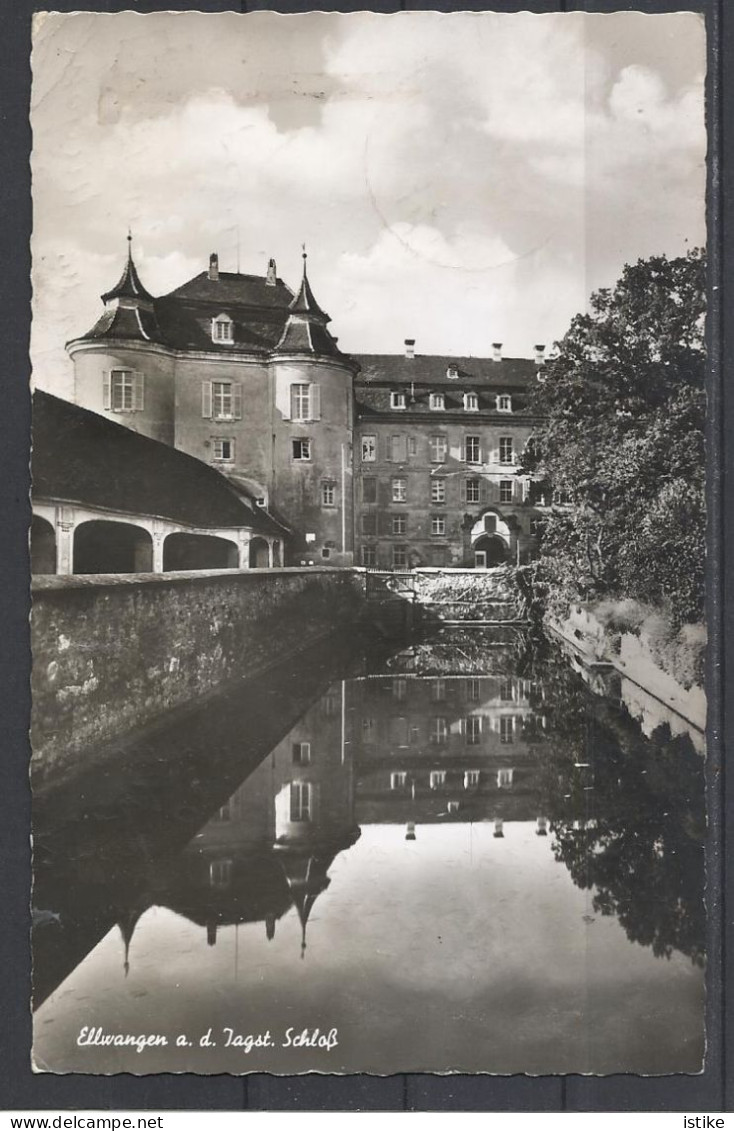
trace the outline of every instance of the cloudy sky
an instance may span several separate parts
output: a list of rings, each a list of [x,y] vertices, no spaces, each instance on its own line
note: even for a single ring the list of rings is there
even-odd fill
[[[703,23],[697,15],[521,15],[413,13],[285,16],[262,12],[247,14],[49,14],[37,17],[33,58],[34,316],[32,350],[36,383],[68,397],[74,393],[63,342],[88,330],[101,312],[100,294],[118,279],[130,224],[142,281],[155,294],[165,293],[204,268],[215,249],[225,270],[241,271],[263,273],[272,254],[285,281],[298,282],[302,241],[306,241],[314,293],[330,314],[342,348],[356,352],[398,352],[406,336],[417,338],[417,352],[486,355],[496,339],[509,355],[531,356],[533,344],[559,338],[593,289],[614,283],[624,263],[656,253],[678,254],[704,241],[705,137],[703,103],[705,52]]]

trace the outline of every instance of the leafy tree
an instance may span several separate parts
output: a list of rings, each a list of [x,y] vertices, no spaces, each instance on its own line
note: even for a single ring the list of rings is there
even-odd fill
[[[546,479],[542,490],[565,502],[551,507],[544,528],[536,580],[565,601],[622,594],[669,606],[677,625],[702,614],[705,540],[704,472],[705,371],[704,334],[705,306],[705,259],[699,249],[680,258],[655,257],[626,267],[616,287],[592,294],[589,312],[577,315],[540,375],[531,407],[544,421],[524,467]]]

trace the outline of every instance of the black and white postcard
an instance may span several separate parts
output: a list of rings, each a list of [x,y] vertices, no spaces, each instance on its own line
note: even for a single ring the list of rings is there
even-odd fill
[[[706,28],[701,14],[395,13],[36,13],[33,48],[33,478],[32,513],[33,1069],[39,1073],[246,1073],[699,1074],[705,1053],[706,645]]]

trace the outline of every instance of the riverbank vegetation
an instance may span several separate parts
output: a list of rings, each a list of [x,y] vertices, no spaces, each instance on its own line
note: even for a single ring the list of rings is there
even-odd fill
[[[645,622],[666,665],[686,669],[700,662],[700,636],[683,627],[703,622],[706,523],[704,445],[705,411],[705,257],[700,249],[678,258],[656,257],[627,266],[615,287],[593,293],[587,312],[578,315],[540,373],[531,408],[543,420],[522,468],[543,480],[540,490],[552,504],[543,525],[539,557],[533,568],[533,587],[547,609],[562,618],[572,603],[598,604],[605,601],[612,620],[616,601],[626,630],[639,631]]]

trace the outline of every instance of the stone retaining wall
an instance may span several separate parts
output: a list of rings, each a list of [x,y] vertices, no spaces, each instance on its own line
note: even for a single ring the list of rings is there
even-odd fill
[[[46,768],[80,750],[147,723],[167,711],[205,696],[228,682],[254,674],[359,617],[363,606],[364,573],[346,570],[310,568],[298,569],[200,572],[184,574],[48,577],[34,580],[31,634],[33,655],[31,736],[34,762]]]

